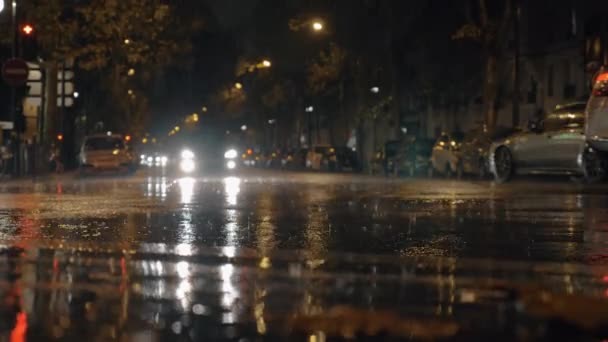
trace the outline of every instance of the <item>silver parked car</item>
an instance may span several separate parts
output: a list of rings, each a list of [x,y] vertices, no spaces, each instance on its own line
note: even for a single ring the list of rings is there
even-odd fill
[[[587,144],[584,133],[585,127],[585,103],[573,103],[559,106],[542,120],[529,122],[528,129],[520,133],[514,134],[493,143],[490,149],[490,170],[498,182],[507,182],[514,174],[560,174],[571,175],[589,182],[600,181],[605,175],[604,163],[596,151]]]

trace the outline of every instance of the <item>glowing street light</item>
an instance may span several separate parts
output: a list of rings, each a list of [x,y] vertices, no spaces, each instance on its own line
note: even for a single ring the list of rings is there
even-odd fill
[[[175,126],[174,129],[175,132],[179,132],[180,131],[180,127],[179,126]]]
[[[133,95],[133,90],[132,89],[128,89],[127,93],[129,94],[127,95]]]
[[[375,94],[379,93],[380,90],[379,87],[375,86],[370,89],[370,91],[373,93],[377,93]]]
[[[73,91],[73,96],[74,98],[78,98],[79,97],[79,93],[75,91],[74,93]]]
[[[262,63],[263,66],[267,68],[271,67],[272,63],[268,60],[263,60]]]
[[[33,26],[29,24],[25,24],[22,28],[22,31],[24,34],[29,36],[30,35],[34,32],[34,30]]]
[[[317,32],[322,31],[324,27],[322,23],[319,21],[314,21],[312,24],[312,29]]]
[[[237,82],[236,84],[235,82],[235,88],[240,90],[241,88],[242,90],[243,86],[241,83]]]
[[[124,39],[124,43],[125,45],[129,45],[131,43],[130,39],[126,38],[128,39]]]
[[[128,76],[134,76],[135,74],[135,69],[131,68],[128,70]]]

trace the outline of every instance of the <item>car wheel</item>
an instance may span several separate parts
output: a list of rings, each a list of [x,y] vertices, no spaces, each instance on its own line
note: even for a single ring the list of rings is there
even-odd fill
[[[595,183],[600,181],[604,179],[606,175],[606,168],[605,161],[600,154],[599,154],[594,150],[590,148],[586,148],[583,154],[582,158],[583,174],[584,180],[588,183]]]
[[[504,147],[501,147],[496,150],[494,158],[495,164],[495,180],[499,183],[504,183],[510,180],[514,172],[514,167],[512,159],[512,155],[508,148]]]

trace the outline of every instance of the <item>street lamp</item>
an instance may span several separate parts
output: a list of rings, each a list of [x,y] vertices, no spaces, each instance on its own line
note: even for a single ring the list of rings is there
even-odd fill
[[[235,82],[235,88],[240,90],[241,88],[242,90],[243,86],[241,83],[237,82],[236,84]]]
[[[309,112],[309,113],[314,111],[314,107],[313,106],[309,106],[305,108],[305,111],[308,112]]]
[[[262,63],[263,66],[267,68],[272,66],[271,62],[269,60],[263,60]]]
[[[369,90],[373,93],[377,93],[375,94],[379,93],[379,89],[380,91],[379,87],[375,86],[373,87]]]
[[[322,22],[318,21],[314,21],[312,24],[312,29],[317,32],[322,31],[324,27]]]
[[[73,97],[76,98],[78,98],[79,97],[79,93],[75,91],[73,93]]]

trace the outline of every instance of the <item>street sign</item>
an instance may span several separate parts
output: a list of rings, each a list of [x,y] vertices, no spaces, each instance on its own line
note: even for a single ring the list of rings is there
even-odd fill
[[[0,129],[3,130],[12,130],[14,126],[13,122],[5,121],[0,121]]]
[[[11,59],[5,62],[2,67],[2,76],[6,83],[13,87],[21,86],[27,81],[28,75],[28,68],[27,64],[23,59]]]

